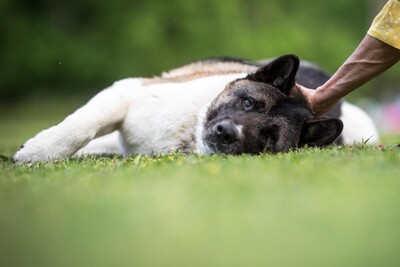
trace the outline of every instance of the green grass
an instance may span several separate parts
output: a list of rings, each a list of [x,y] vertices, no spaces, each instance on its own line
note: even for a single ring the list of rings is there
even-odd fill
[[[384,147],[371,147],[360,145],[352,147],[332,147],[325,149],[303,149],[285,154],[254,156],[223,156],[171,155],[160,157],[144,157],[137,155],[127,158],[95,158],[73,159],[53,163],[16,166],[8,158],[27,137],[56,122],[82,102],[78,100],[71,104],[59,103],[55,105],[40,103],[7,108],[7,117],[0,117],[0,154],[4,155],[0,160],[0,266],[314,266],[400,266],[400,159],[399,136],[384,137]]]

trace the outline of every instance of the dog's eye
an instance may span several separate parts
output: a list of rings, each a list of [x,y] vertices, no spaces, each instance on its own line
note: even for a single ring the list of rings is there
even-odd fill
[[[244,109],[246,110],[250,110],[252,109],[254,105],[252,100],[250,99],[244,99],[242,103]]]

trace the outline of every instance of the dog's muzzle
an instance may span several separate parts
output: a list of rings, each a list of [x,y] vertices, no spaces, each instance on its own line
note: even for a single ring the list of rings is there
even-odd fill
[[[238,134],[239,136],[238,130],[236,126],[232,120],[228,119],[224,119],[216,124],[213,128],[213,133],[217,142],[222,144],[225,145],[229,145],[233,143],[238,140]]]

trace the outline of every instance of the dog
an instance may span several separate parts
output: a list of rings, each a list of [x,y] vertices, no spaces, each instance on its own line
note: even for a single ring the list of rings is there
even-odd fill
[[[362,142],[376,143],[378,139],[377,131],[372,121],[364,111],[348,102],[342,101],[323,117],[314,117],[305,99],[295,86],[296,82],[310,88],[315,88],[329,79],[328,75],[315,65],[305,61],[300,62],[296,55],[285,55],[272,60],[257,62],[236,59],[222,58],[202,60],[172,70],[152,78],[130,78],[119,81],[96,95],[86,104],[67,117],[59,124],[42,131],[22,145],[13,158],[16,163],[42,162],[60,160],[73,156],[115,154],[126,156],[136,153],[161,155],[173,152],[208,154],[252,154],[285,152],[304,146],[313,146],[322,147],[333,143],[340,144],[351,144]]]

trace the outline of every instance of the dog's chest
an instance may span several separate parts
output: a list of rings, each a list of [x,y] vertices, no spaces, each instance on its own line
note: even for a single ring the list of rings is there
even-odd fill
[[[233,75],[213,76],[195,80],[190,82],[158,84],[143,87],[138,90],[131,91],[132,100],[131,107],[124,121],[120,130],[123,138],[123,145],[125,150],[125,154],[139,153],[148,154],[155,152],[164,154],[176,151],[187,152],[192,152],[196,150],[196,124],[203,119],[199,115],[200,110],[211,103],[212,100],[224,89],[226,84],[239,76]]]

